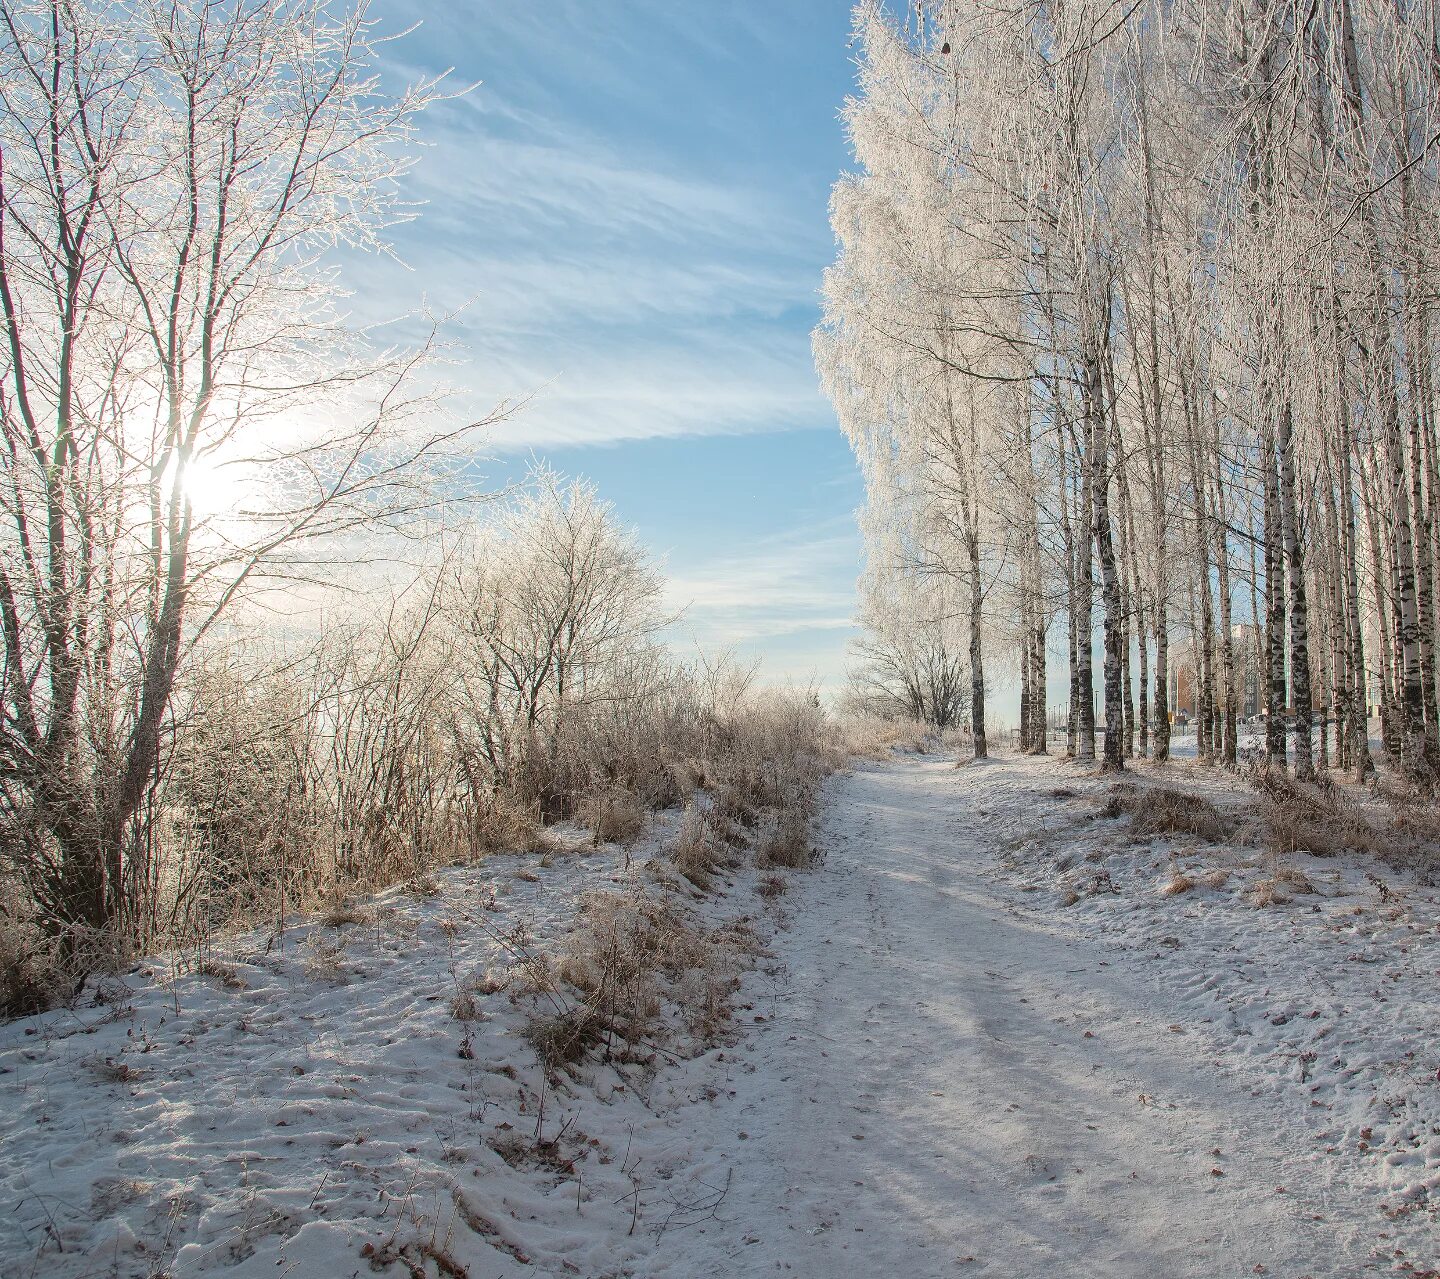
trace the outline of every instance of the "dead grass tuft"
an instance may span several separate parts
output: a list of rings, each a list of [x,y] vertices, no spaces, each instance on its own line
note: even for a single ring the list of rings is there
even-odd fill
[[[587,894],[581,901],[579,922],[554,960],[540,959],[525,966],[525,983],[540,1004],[525,1033],[547,1066],[572,1064],[603,1041],[608,1058],[618,1049],[657,1044],[679,1028],[705,1043],[718,1036],[731,1019],[730,1003],[744,958],[759,949],[753,934],[741,928],[706,929],[671,900],[633,888],[622,892],[604,891]]]
[[[91,1058],[87,1063],[92,1071],[102,1082],[113,1083],[130,1083],[139,1081],[145,1077],[146,1072],[130,1065],[120,1057]]]
[[[757,890],[763,898],[773,899],[783,895],[788,889],[788,882],[784,877],[778,874],[771,873],[761,877],[757,885]]]
[[[1282,867],[1275,872],[1273,877],[1276,883],[1286,886],[1294,893],[1298,895],[1310,895],[1316,892],[1315,886],[1304,873],[1293,867]]]
[[[0,1018],[30,1016],[57,1005],[72,1002],[82,990],[87,974],[120,972],[123,955],[110,933],[74,926],[64,936],[42,925],[32,902],[0,878]]]
[[[422,871],[413,875],[402,883],[401,888],[405,893],[418,898],[426,898],[438,895],[440,891],[440,884],[437,878],[431,873],[427,871]]]
[[[1314,783],[1303,783],[1261,761],[1248,768],[1246,778],[1259,794],[1265,844],[1276,857],[1301,851],[1328,858],[1347,851],[1380,852],[1382,843],[1376,830],[1327,776]]]
[[[1165,786],[1142,786],[1133,782],[1123,781],[1112,784],[1100,814],[1104,817],[1130,816],[1132,833],[1138,836],[1186,834],[1211,843],[1221,843],[1232,834],[1235,824],[1212,803],[1203,797]]]
[[[602,1017],[587,1004],[581,1004],[555,1013],[538,1013],[528,1021],[522,1033],[546,1068],[552,1070],[577,1063],[604,1038],[605,1026]]]
[[[630,844],[644,834],[646,823],[646,812],[638,797],[628,790],[613,789],[587,799],[582,808],[581,818],[592,830],[592,841],[595,846],[606,844]]]
[[[1185,874],[1177,869],[1172,868],[1171,876],[1159,888],[1160,895],[1169,897],[1183,894],[1193,890],[1198,886],[1198,881]]]
[[[371,911],[355,902],[353,898],[337,888],[331,891],[322,905],[319,918],[321,923],[328,927],[336,929],[350,925],[370,922],[373,916]]]
[[[1263,908],[1287,903],[1290,899],[1280,889],[1276,880],[1272,878],[1257,880],[1246,893],[1247,898],[1254,907]]]
[[[248,985],[234,965],[208,958],[196,964],[195,972],[199,975],[218,981],[221,986],[232,991],[246,990]]]
[[[476,814],[470,835],[473,847],[481,853],[520,852],[546,852],[550,844],[537,810],[502,793],[495,796]]]
[[[1420,882],[1429,886],[1440,886],[1440,805],[1434,795],[1407,781],[1395,782],[1386,778],[1375,789],[1393,814],[1386,837],[1375,852],[1388,863],[1414,874]]]
[[[345,966],[345,943],[341,937],[329,938],[313,934],[305,943],[306,954],[305,973],[314,980],[342,984],[348,980],[348,973]]]
[[[806,869],[813,863],[814,854],[808,838],[808,824],[803,816],[793,811],[786,811],[767,834],[757,851],[755,864],[762,869],[778,867],[793,869]]]
[[[449,1010],[452,1017],[457,1020],[464,1021],[474,1021],[479,1019],[480,1011],[479,1004],[473,991],[461,987],[451,998],[449,1002]]]
[[[724,865],[731,861],[731,851],[716,828],[723,817],[692,802],[685,810],[679,832],[669,848],[670,858],[676,867],[690,882],[703,891],[709,891],[714,874]]]

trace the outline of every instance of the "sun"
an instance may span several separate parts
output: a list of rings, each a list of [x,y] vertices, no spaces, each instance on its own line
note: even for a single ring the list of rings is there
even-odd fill
[[[211,456],[191,458],[185,468],[181,483],[182,493],[197,520],[204,521],[233,514],[244,496],[244,483],[238,467],[232,464],[228,465]],[[173,468],[167,468],[167,480],[173,473]]]

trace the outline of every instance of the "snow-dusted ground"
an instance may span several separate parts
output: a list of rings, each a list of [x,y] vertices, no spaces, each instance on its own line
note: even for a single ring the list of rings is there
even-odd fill
[[[564,858],[532,880],[533,859],[496,859],[480,871],[448,872],[436,897],[385,896],[375,922],[347,926],[345,956],[326,960],[320,926],[288,932],[283,953],[244,938],[227,958],[244,987],[193,975],[168,984],[137,975],[114,1003],[0,1027],[1,1274],[362,1276],[402,1250],[430,1275],[441,1261],[476,1279],[523,1275],[748,1276],[1161,1276],[1422,1274],[1440,1262],[1434,1209],[1440,1201],[1440,916],[1435,893],[1378,861],[1301,859],[1318,893],[1258,910],[1244,892],[1265,870],[1254,848],[1131,840],[1125,819],[1095,819],[1103,783],[1069,764],[1008,758],[962,769],[935,759],[866,764],[830,781],[815,837],[826,858],[773,904],[761,903],[753,872],[695,908],[714,924],[742,913],[769,943],[742,982],[734,1041],[677,1064],[586,1067],[554,1093],[518,1033],[525,1011],[502,991],[480,999],[484,1020],[462,1024],[447,1008],[457,982],[506,959],[497,935],[523,923],[537,944],[559,936],[581,887],[624,878],[615,849]],[[1179,866],[1231,871],[1223,887],[1161,896],[1173,852]],[[1236,785],[1180,762],[1165,778],[1238,804]],[[534,1144],[541,1092],[545,1101],[544,1150]]]

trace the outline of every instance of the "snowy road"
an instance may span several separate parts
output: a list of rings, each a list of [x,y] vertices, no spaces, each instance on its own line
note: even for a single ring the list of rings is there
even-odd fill
[[[713,1219],[663,1233],[654,1260],[656,1274],[746,1276],[788,1271],[807,1276],[1093,1276],[1352,1275],[1371,1272],[1366,1232],[1337,1222],[1365,1221],[1372,1239],[1374,1210],[1318,1177],[1308,1135],[1201,1051],[1202,1036],[1178,1026],[1140,965],[1102,941],[1065,936],[1039,913],[1018,910],[995,872],[995,847],[1049,803],[1057,766],[1010,759],[961,770],[946,762],[868,764],[834,782],[817,837],[826,863],[790,894],[796,918],[779,945],[789,967],[789,990],[754,1014],[767,1020],[748,1036],[730,1079],[731,1104],[705,1109],[696,1143],[712,1152],[705,1180],[728,1190]]]

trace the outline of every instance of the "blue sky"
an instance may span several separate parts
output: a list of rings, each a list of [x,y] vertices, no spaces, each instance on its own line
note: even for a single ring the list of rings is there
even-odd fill
[[[863,498],[860,476],[817,384],[808,348],[821,273],[834,252],[826,214],[829,188],[848,161],[837,114],[852,81],[846,0],[680,4],[641,0],[471,0],[453,5],[387,0],[373,11],[394,31],[420,20],[420,29],[389,48],[412,76],[454,67],[456,81],[483,81],[473,93],[427,112],[420,130],[426,149],[409,185],[424,210],[392,237],[403,265],[371,260],[356,277],[356,310],[365,315],[410,310],[422,300],[441,313],[465,308],[448,333],[463,361],[450,375],[477,410],[497,398],[537,393],[525,412],[495,433],[488,473],[501,483],[522,472],[533,453],[566,473],[588,476],[667,567],[675,604],[688,606],[678,644],[732,645],[744,655],[763,655],[767,677],[836,681],[843,667],[861,545],[852,514]]]

